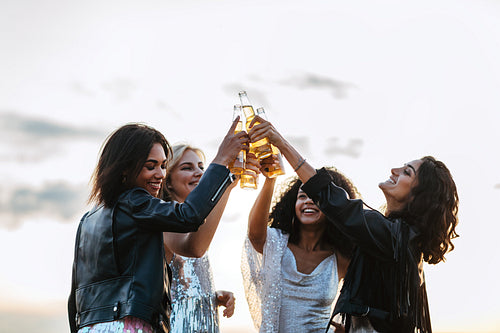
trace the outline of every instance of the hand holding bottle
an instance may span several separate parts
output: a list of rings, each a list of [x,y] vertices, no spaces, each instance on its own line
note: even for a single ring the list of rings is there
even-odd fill
[[[250,138],[250,142],[255,142],[267,137],[269,142],[280,149],[282,145],[285,141],[281,135],[274,127],[271,123],[258,116],[256,116],[252,121],[250,125],[251,128],[248,134]]]
[[[217,154],[213,161],[215,163],[227,166],[233,161],[234,161],[241,150],[248,150],[249,139],[248,135],[244,132],[234,132],[239,122],[239,116],[233,122],[229,130],[223,140],[219,146]]]
[[[260,170],[263,175],[268,178],[276,178],[277,176],[285,174],[284,169],[284,164],[283,159],[280,152],[279,152],[278,148],[273,145],[273,155],[270,156],[264,159],[260,160],[261,168]]]
[[[240,180],[240,187],[247,189],[256,189],[258,186],[258,176],[261,167],[259,162],[256,156],[252,153],[247,152],[246,156],[245,169],[241,175]]]

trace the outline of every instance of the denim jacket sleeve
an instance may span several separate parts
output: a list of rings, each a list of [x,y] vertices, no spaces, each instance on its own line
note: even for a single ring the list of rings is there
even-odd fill
[[[372,255],[385,260],[395,259],[398,246],[397,247],[400,224],[392,221],[386,218],[379,212],[372,210],[365,210],[362,201],[358,199],[349,199],[347,193],[341,188],[335,185],[325,168],[321,169],[303,185],[302,189],[309,197],[313,199],[320,209],[328,218],[333,223],[358,246]]]
[[[177,232],[187,232],[196,231],[216,204],[224,192],[232,181],[232,176],[227,168],[221,165],[211,163],[208,167],[196,188],[189,194],[184,203],[181,203],[173,201],[167,202],[151,196],[144,190],[140,188],[136,188],[126,193],[119,201],[119,209],[123,210],[137,222],[141,228],[151,230]]]

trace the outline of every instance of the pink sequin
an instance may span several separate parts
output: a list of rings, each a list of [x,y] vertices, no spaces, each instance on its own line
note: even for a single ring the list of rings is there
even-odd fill
[[[78,330],[78,333],[154,333],[152,326],[144,320],[134,317],[128,316],[116,321],[99,323],[94,324],[86,326]]]

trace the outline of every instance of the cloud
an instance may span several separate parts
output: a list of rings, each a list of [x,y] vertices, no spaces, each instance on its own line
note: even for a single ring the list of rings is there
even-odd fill
[[[347,97],[347,90],[355,88],[355,85],[345,82],[328,77],[321,76],[314,74],[306,73],[304,74],[292,76],[286,79],[280,80],[278,83],[282,85],[294,86],[300,89],[324,89],[328,90],[332,93],[334,97],[341,99]]]
[[[83,83],[76,81],[72,82],[71,82],[69,86],[72,91],[77,94],[80,95],[88,97],[93,97],[96,95],[95,92],[94,92],[86,87]]]
[[[118,100],[122,101],[130,99],[134,91],[137,90],[137,86],[135,82],[129,79],[123,78],[114,78],[113,80],[105,82],[102,85],[103,89],[113,95]]]
[[[354,158],[358,158],[361,153],[363,145],[363,140],[355,138],[356,139],[349,139],[347,143],[343,145],[340,143],[340,139],[336,137],[331,137],[327,139],[327,146],[323,152],[328,156],[346,155]]]
[[[47,119],[23,115],[12,111],[0,111],[0,161],[15,160],[19,162],[30,161],[37,161],[46,159],[60,151],[61,147],[70,140],[93,139],[100,141],[107,134],[98,128],[81,128],[63,124]]]
[[[31,188],[27,186],[22,186],[15,188],[11,191],[3,194],[2,200],[0,204],[1,211],[0,216],[0,227],[11,229],[17,227],[27,219],[34,217],[43,217],[54,218],[62,222],[74,222],[77,213],[80,212],[86,201],[87,195],[87,187],[72,185],[62,181],[58,182],[48,183],[39,188]]]
[[[240,104],[239,97],[238,93],[243,90],[247,92],[247,95],[250,101],[253,105],[255,109],[262,106],[269,106],[270,104],[267,97],[266,93],[258,89],[251,87],[238,83],[231,83],[223,86],[222,88],[224,92],[231,96],[234,96],[234,104]]]
[[[289,135],[288,140],[292,146],[296,148],[299,152],[305,156],[312,156],[312,153],[310,147],[310,138],[305,136],[298,137],[296,136],[290,136]]]
[[[37,140],[46,140],[80,138],[92,138],[101,137],[103,133],[102,131],[95,128],[79,128],[62,124],[46,119],[22,115],[14,112],[0,111],[0,136],[7,136],[20,141],[24,138],[26,141]]]
[[[165,112],[179,120],[183,119],[182,115],[178,112],[174,110],[174,108],[164,101],[162,100],[157,100],[156,102],[156,106],[160,111]]]

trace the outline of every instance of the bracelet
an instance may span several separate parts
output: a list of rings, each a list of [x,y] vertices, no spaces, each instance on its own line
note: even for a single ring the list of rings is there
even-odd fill
[[[294,172],[296,172],[306,161],[306,159],[302,158],[300,158],[297,166],[295,167]]]

